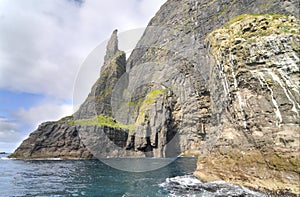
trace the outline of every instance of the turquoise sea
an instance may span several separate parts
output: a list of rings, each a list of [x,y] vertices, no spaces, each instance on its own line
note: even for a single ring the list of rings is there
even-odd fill
[[[239,186],[232,185],[222,182],[202,183],[192,175],[196,165],[196,158],[178,158],[165,167],[153,171],[143,172],[128,172],[115,169],[97,160],[67,161],[69,160],[44,160],[38,161],[6,159],[6,155],[1,155],[0,164],[0,197],[20,196],[52,196],[56,197],[65,196],[117,196],[124,197],[135,196],[139,197],[146,196],[263,196],[263,195]],[[151,165],[159,162],[163,162],[167,159],[149,159],[137,159],[135,163],[141,162],[142,165]],[[117,162],[131,162],[127,159],[116,159]]]

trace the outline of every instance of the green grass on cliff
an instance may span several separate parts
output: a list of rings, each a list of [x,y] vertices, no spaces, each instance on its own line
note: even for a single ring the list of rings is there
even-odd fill
[[[208,34],[206,39],[212,48],[214,48],[213,53],[221,48],[227,48],[230,46],[234,46],[238,45],[237,40],[240,42],[245,42],[251,44],[258,42],[263,37],[267,36],[284,34],[299,35],[300,23],[300,19],[293,16],[278,14],[268,13],[270,14],[245,14],[237,16],[224,25],[220,28],[215,30]]]
[[[145,100],[144,101],[144,102],[149,104],[153,103],[158,96],[163,95],[164,91],[162,90],[157,89],[159,90],[154,90],[148,93]]]
[[[95,117],[90,119],[85,119],[75,120],[74,124],[85,126],[97,126],[102,127],[107,126],[107,127],[123,129],[131,131],[135,129],[135,125],[133,124],[128,125],[117,122],[114,118],[103,115],[99,115]],[[158,89],[156,90],[151,91],[146,95],[145,99],[141,101],[139,100],[138,104],[140,108],[139,113],[137,120],[137,124],[143,122],[147,119],[146,116],[146,111],[152,103],[154,103],[158,97],[164,94],[164,90],[160,90]],[[127,103],[131,106],[135,106],[138,105],[133,102],[132,102]]]
[[[233,19],[227,24],[224,26],[228,27],[233,24],[236,24],[245,21],[250,20],[249,22],[260,27],[265,27],[260,29],[258,28],[254,30],[256,31],[251,32],[252,36],[264,36],[274,34],[282,34],[286,33],[293,34],[299,34],[299,19],[292,16],[285,15],[281,14],[270,13],[268,14],[253,14],[249,15],[249,14],[240,15]]]
[[[245,14],[239,15],[235,17],[228,22],[223,26],[228,27],[233,24],[237,22],[245,20],[250,18],[265,17],[272,17],[272,19],[277,19],[283,17],[287,17],[287,15],[271,13],[267,13],[269,14]]]
[[[64,117],[57,121],[57,123],[64,124],[69,124],[71,126],[75,125],[74,124],[74,119],[73,115],[69,116]]]
[[[84,126],[97,126],[102,127],[107,126],[107,127],[123,129],[128,130],[134,130],[135,125],[126,125],[116,121],[114,118],[103,115],[100,115],[90,119],[84,119],[76,120],[75,123],[76,124]]]
[[[163,94],[164,92],[165,91],[161,90],[157,89],[159,90],[154,90],[149,92],[145,97],[146,98],[141,98],[136,101],[137,102],[131,101],[130,101],[124,104],[126,106],[137,108],[139,108],[143,105],[142,104],[148,103],[146,104],[151,104],[155,102],[155,100],[158,96]]]
[[[136,124],[138,125],[147,123],[149,120],[148,115],[147,117],[146,112],[150,107],[157,99],[157,98],[165,93],[165,90],[157,89],[149,92],[148,92],[143,102],[142,102],[140,107],[138,116],[136,120]]]

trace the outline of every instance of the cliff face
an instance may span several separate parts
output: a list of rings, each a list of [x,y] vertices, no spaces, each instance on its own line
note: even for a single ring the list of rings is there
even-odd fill
[[[128,90],[131,90],[131,98],[140,97],[141,91],[137,91],[145,84],[153,83],[166,89],[165,98],[170,101],[162,104],[164,109],[170,109],[170,112],[164,112],[161,110],[156,110],[157,104],[151,105],[146,111],[147,117],[155,117],[163,113],[166,118],[150,120],[146,118],[144,125],[151,125],[150,129],[143,129],[151,139],[155,139],[156,134],[165,133],[164,136],[170,136],[162,146],[165,155],[174,155],[187,151],[186,154],[195,153],[204,154],[210,151],[212,147],[217,140],[219,126],[222,122],[221,111],[214,105],[222,105],[222,101],[218,104],[216,101],[223,95],[212,94],[219,82],[212,79],[211,74],[213,70],[211,58],[207,44],[206,38],[209,33],[222,26],[231,19],[242,14],[249,13],[253,14],[274,13],[278,13],[290,15],[297,15],[297,2],[261,1],[182,1],[178,7],[178,1],[171,1],[167,2],[150,22],[143,36],[127,62],[127,72],[132,73],[138,73],[143,71],[144,78],[140,79],[138,74],[135,78],[134,74],[129,80]],[[131,87],[131,81],[140,86],[138,87]],[[140,93],[136,97],[135,92]],[[145,92],[145,96],[150,90]],[[161,127],[154,125],[164,125]],[[135,139],[139,139],[138,135]],[[167,150],[171,150],[171,154]],[[238,112],[231,112],[234,114]]]
[[[200,155],[196,175],[207,181],[223,179],[230,182],[242,184],[261,189],[282,190],[288,190],[299,193],[299,125],[299,20],[292,16],[297,16],[297,2],[279,1],[181,1],[179,7],[177,1],[168,1],[151,21],[136,49],[130,57],[127,66],[127,71],[132,72],[142,66],[148,72],[157,73],[150,80],[167,88],[170,93],[166,97],[172,100],[172,105],[164,102],[164,108],[171,109],[167,121],[163,119],[150,120],[151,125],[166,125],[165,133],[174,139],[163,147],[167,156],[170,149],[176,154],[183,153],[184,155],[195,154]],[[162,111],[157,110],[153,113],[149,108],[149,117],[154,117]],[[149,135],[153,136],[155,132],[151,131]],[[171,121],[172,128],[167,127]],[[163,73],[156,72],[163,69]],[[241,14],[254,14],[254,16]],[[151,63],[151,68],[146,67]]]
[[[210,153],[199,157],[197,172],[195,174],[204,180],[209,181],[221,179],[235,183],[242,184],[259,189],[268,188],[266,189],[289,191],[299,193],[299,176],[300,170],[299,147],[299,114],[300,110],[299,87],[300,74],[299,69],[299,49],[300,39],[299,30],[300,20],[290,16],[271,14],[273,15],[244,15],[237,17],[221,28],[214,31],[207,36],[207,43],[211,56],[211,87],[212,109],[213,113],[218,114],[221,120],[215,133],[218,139]]]
[[[169,0],[150,22],[144,34],[126,63],[125,54],[118,49],[117,32],[114,32],[108,44],[107,53],[100,77],[93,87],[88,97],[74,116],[74,125],[58,126],[49,137],[50,141],[56,133],[66,133],[71,136],[70,130],[77,132],[76,137],[66,138],[70,143],[74,138],[80,150],[84,152],[83,156],[78,153],[78,157],[90,157],[83,145],[96,157],[171,157],[179,155],[199,155],[199,160],[196,175],[205,181],[217,180],[221,179],[230,182],[250,186],[258,189],[285,190],[295,193],[300,193],[298,184],[300,171],[299,150],[299,117],[300,109],[299,86],[299,26],[298,1],[245,0],[237,1]],[[47,147],[60,147],[53,141],[48,143],[37,141],[38,137],[47,138],[48,128],[44,129],[43,124],[16,151],[12,156],[22,158],[35,158],[40,156],[34,147],[38,144]],[[57,152],[65,149],[57,148]]]

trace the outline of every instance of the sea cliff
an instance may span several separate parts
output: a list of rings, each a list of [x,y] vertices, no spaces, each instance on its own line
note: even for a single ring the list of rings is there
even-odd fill
[[[29,159],[51,157],[71,158],[114,157],[174,157],[180,155],[197,155],[199,158],[195,175],[204,181],[222,180],[266,191],[300,193],[299,186],[300,163],[299,158],[299,115],[300,111],[299,78],[300,27],[298,3],[294,1],[263,0],[259,1],[247,0],[236,1],[218,0],[209,1],[205,0],[169,0],[161,8],[150,22],[139,42],[127,61],[124,53],[118,47],[117,31],[114,31],[108,43],[106,56],[99,78],[92,88],[88,97],[77,112],[70,118],[66,118],[56,122],[43,123],[10,157]]]

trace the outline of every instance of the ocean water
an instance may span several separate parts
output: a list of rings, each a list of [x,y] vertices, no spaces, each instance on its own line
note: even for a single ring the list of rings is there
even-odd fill
[[[139,197],[146,196],[265,196],[261,194],[247,189],[243,187],[232,185],[222,182],[202,183],[192,175],[196,165],[196,158],[177,158],[170,164],[162,168],[153,171],[143,172],[128,172],[115,169],[97,160],[81,161],[53,160],[46,160],[36,161],[7,159],[3,154],[0,159],[0,196],[6,197],[11,196],[53,196],[57,197],[64,196],[115,196],[126,197],[135,196]],[[142,164],[150,163],[164,162],[165,159],[143,159]],[[131,162],[122,158],[122,163]],[[135,163],[139,162],[141,160],[136,160]]]

